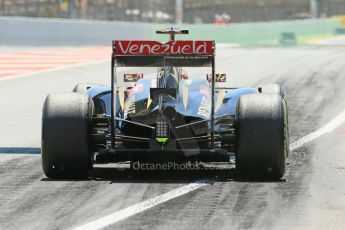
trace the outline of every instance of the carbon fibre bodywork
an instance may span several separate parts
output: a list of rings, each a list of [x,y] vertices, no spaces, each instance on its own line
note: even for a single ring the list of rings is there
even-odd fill
[[[118,119],[115,126],[115,135],[122,137],[137,137],[138,141],[123,139],[116,143],[117,150],[108,154],[102,154],[108,155],[105,159],[99,156],[99,161],[116,161],[133,159],[138,160],[146,159],[151,159],[159,160],[163,155],[165,160],[177,160],[196,158],[208,161],[212,155],[212,161],[223,161],[228,159],[228,150],[235,151],[230,149],[224,150],[224,127],[220,122],[222,118],[229,118],[234,119],[236,115],[236,107],[239,96],[247,94],[259,94],[258,88],[217,89],[214,98],[216,107],[215,112],[215,124],[214,131],[217,139],[215,148],[221,152],[219,159],[219,154],[213,153],[210,144],[210,134],[211,126],[210,122],[211,110],[211,89],[209,83],[205,80],[190,80],[180,82],[176,99],[170,96],[162,96],[162,109],[163,113],[166,108],[172,108],[177,113],[170,118],[166,118],[169,124],[169,141],[166,143],[160,143],[155,140],[155,131],[148,127],[155,127],[160,111],[158,103],[150,98],[150,92],[151,80],[145,79],[140,79],[134,88],[124,92],[124,103],[120,102],[119,92],[117,92],[115,112]],[[87,92],[94,102],[96,114],[106,114],[109,118],[111,115],[111,89],[106,87],[92,87]],[[230,128],[229,124],[226,128],[225,133]],[[134,123],[122,121],[121,119],[129,121]],[[146,125],[147,127],[138,125],[139,124]],[[235,142],[234,138],[229,142]],[[139,141],[141,137],[144,141]]]
[[[210,120],[210,109],[201,115],[198,113],[203,101],[208,103],[203,107],[211,105],[210,100],[210,96],[199,90],[196,89],[204,86],[209,94],[209,86],[207,82],[203,80],[197,80],[193,82],[188,95],[188,104],[185,110],[183,103],[183,98],[182,94],[179,94],[177,100],[167,96],[164,102],[165,106],[173,106],[180,115],[184,117],[192,117],[196,119],[201,119]],[[148,86],[149,80],[140,79],[136,87],[142,83],[144,86],[144,90],[139,93],[134,92],[130,97],[126,97],[125,103],[125,107],[122,111],[120,106],[117,106],[116,110],[119,117],[126,119],[126,118],[141,122],[150,126],[150,121],[145,122],[140,120],[140,116],[129,116],[128,111],[131,106],[130,101],[135,104],[136,108],[142,108],[136,113],[143,113],[147,114],[158,110],[158,104],[152,103],[148,109],[142,105],[147,105],[149,97],[149,88]],[[228,115],[236,115],[236,107],[237,101],[241,95],[250,94],[255,94],[259,93],[257,88],[234,88],[232,89],[224,89],[226,92],[221,102],[221,106],[215,111],[215,118],[217,118]],[[87,92],[90,97],[94,100],[97,113],[104,113],[110,116],[111,110],[111,91],[110,87],[92,87]],[[215,102],[216,104],[219,99],[219,91],[216,91]],[[120,103],[119,97],[117,97],[117,105],[121,104]],[[118,128],[117,132],[121,133],[121,127],[116,127]],[[180,87],[181,89],[183,86],[183,82]]]

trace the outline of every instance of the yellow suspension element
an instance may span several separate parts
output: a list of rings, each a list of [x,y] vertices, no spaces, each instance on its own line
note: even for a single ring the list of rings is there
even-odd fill
[[[147,110],[149,108],[152,102],[152,100],[150,96],[150,94],[148,95],[147,104]],[[157,84],[157,80],[156,79],[152,79],[151,82],[151,88],[155,88]]]
[[[183,99],[183,103],[185,110],[187,109],[189,94],[189,90],[187,86],[183,86],[183,93],[182,91],[183,95],[182,93]]]
[[[125,91],[124,87],[120,87],[119,90],[119,99],[122,112],[124,110],[125,98]]]
[[[152,102],[152,99],[151,99],[149,94],[147,101],[147,110],[149,108]]]
[[[221,106],[222,105],[226,90],[225,92],[225,89],[220,89],[218,94],[217,101],[215,107],[215,112],[219,111],[218,110]]]
[[[151,82],[151,88],[156,88],[157,84],[157,79],[152,79]]]

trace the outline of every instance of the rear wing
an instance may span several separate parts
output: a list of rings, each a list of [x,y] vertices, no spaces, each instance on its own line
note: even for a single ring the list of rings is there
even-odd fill
[[[118,67],[126,66],[129,67],[138,67],[143,66],[147,67],[164,66],[169,66],[200,67],[211,67],[214,56],[215,48],[215,41],[196,41],[186,40],[170,41],[163,44],[157,41],[143,40],[117,40],[113,42],[113,52],[112,56],[115,62],[114,65]]]

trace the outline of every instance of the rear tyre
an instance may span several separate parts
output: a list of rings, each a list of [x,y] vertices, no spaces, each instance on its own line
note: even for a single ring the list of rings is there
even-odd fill
[[[105,85],[94,83],[79,83],[73,88],[73,92],[83,93],[87,93],[88,89],[92,88],[93,87],[101,87]]]
[[[42,126],[42,165],[44,173],[47,177],[56,179],[75,178],[86,178],[92,167],[91,155],[92,151],[89,136],[94,107],[92,99],[85,94],[73,93],[49,94],[45,101],[43,109]]]
[[[281,85],[277,84],[265,84],[267,85],[262,85],[258,87],[260,93],[261,92],[263,94],[273,94],[280,95],[285,101],[286,99],[286,93],[284,89]]]
[[[285,120],[286,112],[284,101],[280,95],[251,94],[241,96],[238,102],[237,110],[238,126],[238,149],[236,159],[236,167],[241,177],[251,179],[280,179],[285,174],[285,159],[287,155],[287,150],[286,146],[287,138],[287,133],[284,131],[287,124]]]

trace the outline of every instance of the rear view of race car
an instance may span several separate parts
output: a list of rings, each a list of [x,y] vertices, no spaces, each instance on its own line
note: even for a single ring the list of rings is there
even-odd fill
[[[288,155],[288,120],[286,94],[282,87],[276,84],[265,85],[252,88],[238,88],[216,87],[216,82],[226,82],[226,74],[216,74],[215,51],[215,41],[205,41],[175,40],[175,34],[188,34],[187,30],[172,29],[161,30],[157,33],[170,34],[170,40],[164,44],[154,41],[113,41],[111,87],[84,83],[76,86],[74,92],[48,95],[43,107],[42,130],[42,163],[45,174],[52,178],[76,178],[87,177],[95,163],[116,162],[126,161],[143,163],[148,162],[229,162],[231,156],[235,153],[236,167],[241,177],[250,178],[256,177],[278,179],[285,174],[285,160]],[[124,73],[124,81],[132,83],[126,88],[117,83],[119,76],[115,70],[124,66],[143,68],[148,66],[156,68],[155,77],[147,78],[141,73]],[[197,68],[195,73],[189,74],[187,68]],[[206,69],[204,74],[199,73]]]

